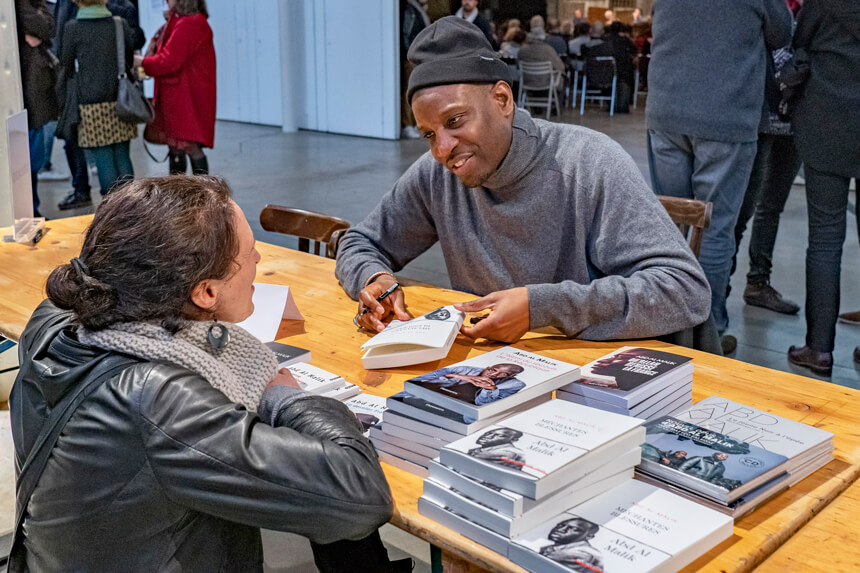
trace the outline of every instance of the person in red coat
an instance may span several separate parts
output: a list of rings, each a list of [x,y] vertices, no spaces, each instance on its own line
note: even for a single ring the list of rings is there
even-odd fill
[[[155,79],[155,120],[145,128],[146,141],[169,145],[170,173],[185,173],[189,156],[193,174],[208,173],[208,161],[203,151],[204,147],[213,148],[216,107],[216,62],[212,31],[207,21],[208,13],[205,0],[168,0],[167,22],[152,39],[146,56],[135,56],[135,66],[142,66],[145,73]]]

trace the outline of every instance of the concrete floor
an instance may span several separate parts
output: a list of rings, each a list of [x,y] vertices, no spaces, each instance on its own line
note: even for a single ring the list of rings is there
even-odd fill
[[[264,204],[274,203],[324,212],[356,223],[366,216],[397,178],[427,148],[423,140],[387,141],[309,132],[286,134],[275,128],[219,121],[216,131],[216,147],[208,153],[212,172],[226,178],[233,187],[237,203],[244,209],[258,240],[295,248],[295,239],[262,231],[257,219]],[[730,330],[740,341],[735,359],[812,377],[812,373],[788,364],[785,351],[792,344],[803,344],[805,333],[804,315],[787,316],[745,305],[741,298],[747,263],[747,239],[741,246],[738,269],[728,307],[731,322]],[[776,249],[773,283],[785,296],[802,303],[805,295],[804,256],[807,238],[804,187],[795,185],[784,214]],[[604,132],[619,142],[634,159],[649,181],[643,109],[610,118],[607,113],[592,107],[583,117],[567,109],[560,121],[579,124]],[[316,571],[306,540],[286,534],[265,531],[266,568],[269,573],[300,573]],[[860,310],[860,248],[856,234],[853,195],[842,272],[842,310]],[[860,370],[852,362],[852,350],[860,341],[860,327],[838,324],[833,383],[860,389]],[[410,554],[416,561],[416,573],[430,572],[428,544],[391,526],[384,527],[383,537],[394,559]],[[445,287],[450,286],[439,248],[433,248],[410,264],[401,275]],[[69,182],[41,182],[42,213],[51,218],[89,213],[93,209],[59,212],[55,205],[70,189]],[[156,163],[145,153],[140,138],[132,143],[132,157],[138,177],[166,174],[166,165]],[[59,141],[53,152],[55,169],[68,170]],[[99,200],[97,179],[93,174],[94,200]],[[155,156],[164,156],[165,148],[153,148]]]

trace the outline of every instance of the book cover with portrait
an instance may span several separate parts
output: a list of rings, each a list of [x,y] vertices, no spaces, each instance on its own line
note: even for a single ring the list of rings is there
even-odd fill
[[[404,385],[404,391],[475,420],[481,420],[507,411],[542,394],[547,394],[579,377],[579,366],[510,347],[503,347],[410,379]]]
[[[440,453],[441,463],[465,474],[536,499],[548,494],[584,476],[596,466],[642,443],[644,439],[643,420],[611,413],[560,400],[552,400],[445,446]]]
[[[382,420],[383,414],[387,409],[386,398],[370,394],[362,393],[343,402],[353,413],[362,425],[364,429],[365,436],[369,436],[370,429],[379,425]]]
[[[646,441],[642,446],[642,460],[639,471],[655,476],[723,503],[730,503],[761,484],[784,472],[788,457],[768,451],[732,437],[666,415],[646,424]]]
[[[508,558],[530,571],[550,571],[584,573],[646,573],[654,571],[677,571],[733,534],[733,521],[730,517],[648,484],[633,480],[628,481],[592,499],[558,514],[511,543]]]
[[[663,390],[691,380],[693,369],[692,358],[655,349],[625,346],[582,367],[580,379],[562,388],[567,392],[596,398],[614,404],[629,408],[639,401]]]

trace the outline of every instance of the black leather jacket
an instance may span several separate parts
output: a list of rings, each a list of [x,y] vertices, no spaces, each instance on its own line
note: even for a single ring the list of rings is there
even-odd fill
[[[24,527],[28,566],[31,571],[262,571],[261,527],[297,533],[319,543],[365,537],[389,519],[394,504],[373,448],[362,435],[362,427],[345,406],[335,400],[302,394],[272,412],[260,412],[271,424],[231,402],[198,375],[175,365],[140,361],[100,386],[75,412],[58,441],[30,501]],[[16,470],[20,470],[52,406],[84,378],[104,352],[78,343],[69,313],[60,311],[46,301],[36,309],[20,341],[21,369],[10,398],[16,456]]]

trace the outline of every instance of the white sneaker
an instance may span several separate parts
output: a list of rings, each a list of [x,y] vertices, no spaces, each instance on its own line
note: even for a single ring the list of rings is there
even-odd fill
[[[422,137],[416,126],[407,126],[402,128],[400,137],[403,139],[418,139]]]
[[[70,179],[70,174],[62,172],[51,170],[41,170],[38,174],[38,181],[64,181]]]

